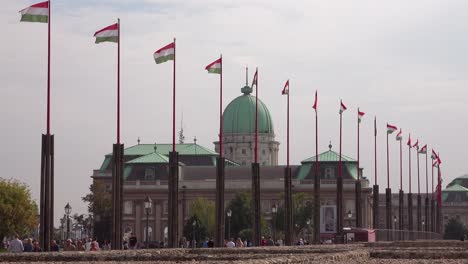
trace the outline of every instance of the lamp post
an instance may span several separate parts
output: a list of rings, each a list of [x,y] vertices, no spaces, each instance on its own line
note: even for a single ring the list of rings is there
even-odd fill
[[[228,224],[228,239],[231,239],[230,225],[230,221],[232,214],[232,210],[230,209],[227,210]]]
[[[194,220],[192,224],[192,248],[195,248],[196,246],[195,232],[196,220]]]
[[[425,220],[422,220],[422,230],[424,233],[424,239],[426,235],[425,228]]]
[[[61,226],[61,239],[63,240],[65,239],[64,236],[65,231],[64,233],[65,223],[65,215],[61,220],[60,218]]]
[[[353,226],[352,225],[351,221],[352,215],[352,213],[350,209],[347,214],[349,223],[349,227]]]
[[[393,226],[394,232],[393,230],[394,237],[393,235],[395,241],[395,236],[396,238],[395,233],[396,227],[397,219],[396,215],[394,215],[393,222],[394,222]]]
[[[69,217],[71,213],[72,208],[68,202],[67,204],[64,209],[65,209],[65,213],[67,217],[67,239],[69,238],[70,228],[70,221]]]
[[[306,222],[307,226],[307,237],[308,235],[307,240],[310,244],[310,228],[311,220],[309,219],[308,218]]]
[[[274,204],[271,209],[272,215],[272,226],[273,224],[272,230],[273,241],[276,241],[275,237],[276,233],[276,217],[277,209],[276,204]]]
[[[146,229],[145,238],[146,248],[150,247],[149,246],[149,235],[148,237],[149,231],[149,217],[150,211],[152,207],[152,201],[150,197],[148,196],[147,196],[144,202],[144,206],[146,215]]]

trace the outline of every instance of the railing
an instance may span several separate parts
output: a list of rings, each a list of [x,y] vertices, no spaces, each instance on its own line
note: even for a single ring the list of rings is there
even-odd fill
[[[417,231],[401,230],[380,229],[376,229],[375,232],[376,237],[376,241],[391,241],[414,240],[438,240],[442,239],[442,238],[441,234],[432,232]]]

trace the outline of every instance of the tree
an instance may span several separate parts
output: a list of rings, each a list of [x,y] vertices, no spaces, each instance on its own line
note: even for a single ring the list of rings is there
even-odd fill
[[[458,219],[454,218],[450,218],[448,222],[445,227],[445,230],[444,239],[459,239],[463,236],[465,235],[466,231],[465,227]]]
[[[12,235],[16,233],[21,236],[27,235],[33,233],[36,229],[38,225],[38,209],[36,203],[32,200],[29,188],[26,184],[16,180],[9,180],[0,178],[0,241],[5,236]]]
[[[111,192],[106,188],[105,184],[100,181],[94,181],[90,186],[90,193],[83,197],[82,198],[83,201],[89,203],[88,207],[88,211],[94,215],[93,219],[94,221],[93,226],[94,236],[100,240],[110,240],[111,236],[112,228],[112,222],[111,213],[112,207]]]
[[[246,239],[252,239],[253,233],[252,227],[254,214],[252,206],[252,201],[251,194],[246,192],[240,192],[235,195],[234,200],[231,200],[226,209],[226,211],[231,210],[232,212],[230,223],[230,233],[231,237],[240,237],[245,240]],[[269,234],[266,221],[261,213],[260,225],[261,227],[261,234]],[[226,233],[225,234],[227,238],[229,236],[227,227],[228,225],[228,219],[226,219],[225,226]]]
[[[313,215],[313,203],[306,200],[306,194],[301,192],[293,194],[292,198],[293,202],[293,229],[296,236],[297,236],[306,229],[308,233],[311,233],[314,226],[313,225],[312,217]],[[284,229],[285,221],[284,223],[285,210],[283,207],[279,207],[277,212],[276,219],[276,230],[280,233],[284,233]],[[306,223],[309,222],[309,224]]]
[[[206,237],[208,236],[207,230],[205,226],[197,216],[198,215],[192,215],[189,220],[185,224],[183,229],[183,233],[187,240],[190,241],[194,239],[199,243],[200,242]],[[192,224],[195,222],[195,225]]]
[[[212,238],[214,235],[216,227],[215,226],[215,205],[213,201],[210,201],[205,198],[199,197],[190,203],[189,208],[190,208],[191,216],[196,216],[200,223],[206,230],[206,235]]]

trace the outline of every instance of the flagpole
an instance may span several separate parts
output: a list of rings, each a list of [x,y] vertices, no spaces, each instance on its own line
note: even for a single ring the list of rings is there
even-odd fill
[[[375,168],[374,175],[375,179],[374,180],[375,183],[373,187],[373,228],[375,229],[379,228],[379,188],[377,180],[377,134],[376,115],[374,118],[374,170]]]
[[[402,172],[402,139],[400,139],[400,190],[403,190],[402,181],[403,181]]]
[[[342,229],[343,214],[342,207],[342,198],[343,200],[342,193],[343,186],[342,171],[342,114],[343,110],[340,110],[340,135],[339,156],[339,175],[337,181],[337,231],[337,243],[344,243],[344,239],[342,235],[343,230]],[[342,101],[339,106],[342,107]]]
[[[419,146],[416,147],[417,161],[417,167],[418,183],[418,195],[420,195],[420,170],[419,155]]]
[[[426,180],[426,188],[425,207],[425,221],[426,223],[424,232],[425,231],[429,231],[429,201],[428,184],[429,186],[428,179],[428,167],[427,150],[427,146],[426,149],[425,158],[426,164],[425,168]]]
[[[320,228],[318,228],[320,224],[320,179],[318,173],[318,165],[319,167],[318,160],[318,111],[317,107],[318,107],[314,102],[315,108],[315,126],[316,130],[315,139],[315,147],[316,153],[315,166],[314,189],[314,200],[315,204],[314,208],[315,212],[314,217],[314,224],[317,228],[314,228],[314,243],[319,244],[320,242]],[[317,102],[317,90],[316,93],[316,97],[315,102]]]
[[[256,87],[256,95],[255,112],[255,135],[254,158],[255,163],[258,163],[258,66],[256,70],[257,77],[255,85]]]
[[[361,226],[361,193],[360,172],[360,113],[359,109],[358,107],[357,124],[357,180],[355,184],[355,211],[356,223],[356,227],[360,228]]]
[[[289,95],[290,91],[289,86],[289,81],[288,79],[288,84],[287,101],[287,166],[289,169],[290,163],[290,153],[289,136],[290,136],[289,132],[290,126],[289,121],[290,123],[289,108]]]
[[[389,134],[387,131],[387,143],[386,141],[387,145],[387,189],[391,188],[390,187],[389,172],[389,144],[388,137],[389,139]],[[388,127],[388,122],[387,125]]]
[[[375,115],[374,122],[374,154],[375,173],[374,175],[375,179],[374,180],[376,186],[378,184],[377,179],[377,134],[376,121],[376,117]]]
[[[400,181],[399,200],[399,239],[402,239],[403,237],[401,231],[402,229],[403,231],[404,223],[404,193],[402,184],[403,180],[402,171],[402,143],[403,139],[401,134],[399,141],[400,145]],[[400,131],[401,133],[401,128]]]
[[[359,108],[358,110],[358,114],[357,131],[357,179],[359,182],[360,178],[360,173],[359,169],[360,165],[360,130],[359,113]]]
[[[172,145],[172,150],[175,154],[175,127],[176,111],[175,107],[176,103],[176,38],[174,38],[174,51],[173,70],[173,119],[172,126],[173,130],[172,132],[173,136]]]
[[[219,110],[220,126],[219,138],[220,146],[220,158],[224,157],[223,156],[223,132],[222,113],[222,91],[223,69],[222,54],[220,56],[221,60],[221,64],[220,83],[220,106]]]
[[[412,195],[411,180],[412,182],[411,175],[411,145],[410,138],[411,140],[411,136],[409,133],[409,140],[408,138],[409,144],[408,143],[409,153],[409,157],[408,162],[409,160],[409,167],[408,165],[409,171],[409,183],[408,202],[408,229],[409,231],[413,231],[413,202]],[[413,239],[413,235],[414,234],[410,233],[410,239]]]
[[[50,28],[51,22],[51,1],[49,0],[48,3],[48,64],[47,83],[47,135],[50,135],[50,70],[51,46],[51,40],[50,42],[51,36],[51,32]]]
[[[117,28],[118,32],[118,52],[117,75],[117,144],[120,144],[120,18],[118,18]]]

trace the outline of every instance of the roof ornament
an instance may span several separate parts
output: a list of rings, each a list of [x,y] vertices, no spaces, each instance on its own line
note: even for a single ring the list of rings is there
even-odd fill
[[[332,148],[332,144],[330,140],[329,145],[329,147],[328,145],[330,152]]]
[[[157,150],[157,144],[155,141],[154,146],[154,151],[156,154]]]
[[[246,66],[246,82],[245,86],[241,88],[241,92],[245,95],[250,95],[248,94],[252,93],[252,88],[248,86],[248,66]]]
[[[140,137],[138,137],[137,142],[138,145],[140,145]]]
[[[195,135],[194,139],[194,143],[196,146],[197,142],[197,139]]]

